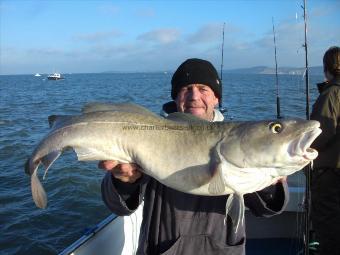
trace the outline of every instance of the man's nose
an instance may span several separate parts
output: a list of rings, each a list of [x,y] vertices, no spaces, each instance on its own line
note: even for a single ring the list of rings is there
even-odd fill
[[[189,97],[191,100],[195,100],[200,98],[200,92],[198,88],[196,87],[192,87],[189,94]]]

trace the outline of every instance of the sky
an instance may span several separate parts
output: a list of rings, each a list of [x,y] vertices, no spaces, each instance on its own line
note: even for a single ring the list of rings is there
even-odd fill
[[[223,26],[225,22],[223,56],[224,69],[246,68],[256,66],[275,67],[272,19],[275,27],[278,67],[303,67],[305,62],[305,52],[302,46],[304,42],[303,0],[221,0],[217,1],[199,0],[195,1],[183,0],[135,1],[75,0],[0,0],[0,74],[20,74],[60,72],[65,73],[91,73],[111,71],[126,72],[173,71],[186,59],[195,57],[210,60],[219,70],[222,62],[222,42]],[[324,52],[331,46],[340,44],[340,0],[307,0],[307,16],[308,24],[307,37],[309,66],[321,66]]]

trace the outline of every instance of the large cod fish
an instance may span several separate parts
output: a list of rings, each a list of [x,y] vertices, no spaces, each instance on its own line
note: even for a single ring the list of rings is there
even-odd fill
[[[232,194],[227,201],[227,211],[237,226],[243,222],[244,208],[243,194],[254,192],[262,189],[272,184],[282,177],[292,174],[301,169],[317,157],[318,152],[309,147],[321,131],[319,122],[299,119],[264,121],[226,122],[210,122],[200,119],[189,114],[179,113],[170,114],[166,119],[160,117],[140,106],[129,104],[104,104],[96,103],[85,106],[81,115],[77,116],[50,116],[49,121],[52,129],[38,145],[27,162],[25,171],[31,175],[31,186],[33,198],[36,205],[41,208],[45,208],[47,204],[47,197],[37,175],[38,166],[42,163],[45,167],[45,174],[53,163],[62,153],[65,149],[72,148],[80,161],[99,160],[116,160],[122,163],[135,163],[140,166],[144,173],[151,176],[168,187],[187,193],[210,196]]]

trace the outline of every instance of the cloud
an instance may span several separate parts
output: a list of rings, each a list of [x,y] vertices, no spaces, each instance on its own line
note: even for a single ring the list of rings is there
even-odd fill
[[[50,7],[50,3],[47,1],[26,1],[21,1],[23,3],[19,4],[19,5],[15,3],[15,1],[0,1],[0,15],[13,16],[20,15],[20,17],[26,20],[30,21],[38,19],[42,17]],[[18,2],[20,3],[20,1],[17,1]]]
[[[29,49],[26,51],[27,55],[35,56],[39,55],[40,56],[53,56],[64,55],[64,51],[61,49],[53,48],[49,48],[37,49],[31,48],[33,49]]]
[[[134,39],[126,38],[124,33],[117,30],[101,31],[75,34],[72,38],[73,42],[61,44],[53,42],[49,48],[47,43],[41,45],[37,43],[32,46],[24,45],[16,48],[9,44],[2,46],[2,73],[29,72],[51,72],[54,67],[60,67],[71,72],[99,72],[108,70],[123,71],[140,71],[173,70],[186,59],[196,57],[209,60],[218,68],[221,62],[221,48],[223,23],[206,23],[190,32],[183,31],[179,28],[170,28],[162,27],[142,33]],[[242,26],[226,22],[225,30],[224,59],[224,69],[230,69],[262,65],[269,66],[274,66],[274,50],[272,29],[270,21],[266,31],[259,34],[246,25]],[[304,42],[304,25],[302,19],[295,20],[295,16],[280,20],[275,24],[276,32],[278,60],[278,66],[304,66],[304,50],[302,46]],[[339,24],[337,20],[330,22],[326,14],[330,9],[313,9],[310,14],[308,34],[310,66],[321,64],[323,52],[330,46],[336,44],[340,41],[340,34],[335,32]],[[140,9],[132,12],[140,18],[151,18],[155,13],[150,9]],[[119,11],[111,5],[110,9],[101,10],[112,14]],[[324,23],[328,25],[326,30]],[[132,32],[127,30],[126,34]]]
[[[105,59],[115,59],[117,60],[121,58],[129,58],[137,52],[139,52],[144,49],[138,45],[131,43],[123,43],[125,44],[113,45],[96,45],[86,50],[86,55],[100,59],[102,58]]]
[[[326,2],[328,3],[320,7],[311,9],[308,16],[310,16],[307,18],[326,17],[333,13],[338,12],[338,11],[340,7],[340,3],[336,3],[336,1],[333,2],[335,3]]]
[[[137,40],[147,41],[159,44],[165,44],[172,43],[178,40],[180,35],[180,32],[176,29],[158,29],[139,35],[137,38]]]
[[[104,32],[98,32],[83,34],[74,35],[72,39],[76,41],[81,41],[93,43],[100,42],[114,38],[120,37],[122,34],[123,33],[117,30],[110,30],[112,31]]]
[[[207,24],[198,29],[195,33],[191,34],[187,39],[187,42],[195,44],[200,43],[209,43],[219,41],[221,42],[222,40],[223,23],[210,23],[212,24]]]
[[[298,45],[302,45],[304,41],[304,24],[301,22],[282,22],[275,26],[275,33],[277,46],[283,48],[295,47]],[[270,48],[274,47],[273,37],[273,33],[272,29],[268,29],[267,33],[264,34],[263,37],[255,42],[258,46]]]
[[[267,31],[258,37],[250,36],[245,36],[250,31],[239,31],[226,40],[225,49],[226,68],[246,67],[258,65],[275,66],[274,57],[274,47],[272,27],[270,26]],[[302,45],[304,44],[304,24],[303,19],[297,20],[291,18],[282,20],[275,25],[278,65],[281,66],[293,66],[300,67],[304,66],[305,56],[305,51]],[[307,36],[309,61],[309,66],[317,66],[322,65],[322,56],[324,51],[330,46],[336,44],[340,41],[340,34],[335,32],[331,33],[329,31],[337,31],[338,22],[330,22],[327,26],[327,30],[321,22],[325,20],[326,16],[322,16],[320,10],[319,15],[314,14],[313,19],[309,19]]]
[[[267,32],[259,36],[252,35],[252,31],[247,30],[247,28],[237,27],[230,24],[225,28],[224,61],[224,68],[229,69],[262,65],[271,66],[275,65],[274,60],[274,51],[273,34],[270,26],[267,31]],[[300,66],[302,64],[302,59],[301,54],[298,57],[297,49],[301,48],[301,52],[302,54],[303,32],[303,24],[291,22],[290,23],[284,22],[286,23],[280,23],[276,28],[276,36],[279,60],[281,65],[295,65]],[[209,46],[204,48],[205,47],[199,46],[201,54],[205,54],[217,63],[221,62],[221,44],[222,39],[221,32],[215,34],[218,36],[214,43],[209,44]],[[197,31],[204,31],[203,28]],[[301,63],[297,61],[301,58]]]

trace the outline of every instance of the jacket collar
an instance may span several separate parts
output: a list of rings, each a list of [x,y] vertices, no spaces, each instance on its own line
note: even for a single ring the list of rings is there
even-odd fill
[[[336,86],[340,86],[340,75],[337,75],[335,78],[330,81],[319,83],[317,85],[319,93],[321,93],[330,87],[335,85]]]
[[[214,109],[214,117],[212,121],[212,122],[219,121],[224,121],[224,117],[222,113],[218,109]]]

